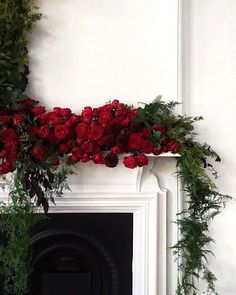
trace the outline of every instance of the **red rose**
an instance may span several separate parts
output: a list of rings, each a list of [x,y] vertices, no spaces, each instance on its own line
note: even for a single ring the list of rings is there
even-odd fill
[[[157,156],[158,155],[160,155],[163,151],[164,150],[160,147],[161,148],[156,148],[156,146],[153,150],[153,154]]]
[[[35,106],[34,109],[33,107],[31,111],[36,115],[40,115],[39,114],[45,113],[45,107],[43,106]]]
[[[102,111],[99,115],[98,122],[99,120],[99,123],[105,127],[105,125],[112,117],[111,113],[107,111]]]
[[[121,120],[121,122],[120,122],[122,127],[127,127],[129,125],[130,121],[128,118],[124,118],[126,119]]]
[[[8,124],[10,119],[9,116],[5,115],[0,115],[0,122],[2,122],[4,124]]]
[[[61,116],[68,117],[71,115],[71,110],[68,108],[61,108],[59,113]]]
[[[96,154],[95,154],[93,158],[93,162],[96,164],[104,164],[104,158],[102,154],[100,153]]]
[[[129,144],[130,148],[133,148],[131,149],[136,150],[140,148],[142,144],[143,140],[141,134],[139,133],[134,133],[130,135],[129,140]]]
[[[72,154],[77,157],[80,158],[81,156],[81,151],[78,147],[74,147],[72,150]]]
[[[113,100],[112,103],[113,107],[117,108],[117,107],[119,104],[119,100]]]
[[[85,123],[80,123],[78,124],[77,124],[75,132],[76,132],[77,137],[81,138],[86,137],[88,137],[88,132],[89,134],[88,127]]]
[[[120,154],[121,153],[121,149],[117,146],[113,146],[115,147],[112,147],[112,152],[115,154]]]
[[[17,138],[17,134],[15,130],[11,128],[7,128],[7,129],[2,130],[2,134],[7,138],[15,138],[15,139]]]
[[[144,140],[141,147],[141,151],[144,153],[152,153],[153,151],[154,146],[153,145],[150,141],[146,140]]]
[[[173,153],[177,153],[180,147],[180,144],[176,141],[174,140],[168,143],[169,152],[170,151]]]
[[[17,147],[17,145],[16,141],[12,138],[7,138],[5,141],[4,145],[4,149],[8,152],[9,151],[15,151]]]
[[[13,172],[14,170],[13,163],[9,161],[5,161],[1,166],[0,164],[0,175],[10,173],[8,172]]]
[[[142,153],[143,154],[139,154],[137,157],[136,155],[137,165],[140,167],[144,166],[148,164],[148,159],[146,155]]]
[[[66,138],[66,137],[69,133],[69,130],[67,126],[63,125],[57,125],[55,128],[55,132],[54,134],[56,139],[59,140]]]
[[[72,163],[76,163],[79,162],[80,159],[76,156],[72,154],[69,158]]]
[[[152,133],[151,129],[150,129],[146,127],[144,127],[142,132],[144,137],[150,137],[150,136]]]
[[[25,99],[19,102],[19,110],[23,110],[36,104],[38,102],[35,100],[30,98],[26,98],[28,99]]]
[[[88,107],[85,107],[82,113],[82,116],[91,116],[93,111],[92,108],[87,106]]]
[[[4,158],[5,157],[7,153],[6,150],[1,150],[0,153],[0,158]]]
[[[69,120],[71,123],[73,125],[77,124],[79,122],[80,118],[78,115],[73,114],[70,118]]]
[[[51,112],[47,114],[47,124],[50,126],[55,126],[60,124],[60,120],[58,116],[55,112]]]
[[[132,118],[137,115],[138,110],[136,109],[131,109],[130,112]]]
[[[47,122],[48,114],[46,113],[42,113],[44,114],[39,114],[36,116],[37,120],[38,123],[41,124],[41,125],[46,123]]]
[[[61,108],[59,107],[54,107],[53,109],[53,113],[54,112],[59,115],[61,110]]]
[[[29,128],[28,133],[29,136],[35,136],[37,133],[37,128],[33,126]]]
[[[48,139],[48,138],[50,134],[50,128],[46,125],[42,125],[44,126],[40,126],[37,131],[37,135],[42,138],[47,139]]]
[[[69,146],[67,144],[63,143],[61,143],[58,147],[59,152],[63,154],[65,154],[69,152]]]
[[[137,167],[137,159],[135,157],[131,156],[128,156],[124,157],[124,158],[123,162],[125,166],[126,167],[131,169],[135,169],[133,168]]]
[[[94,146],[91,141],[86,141],[85,143],[84,141],[82,148],[85,153],[93,153],[94,149]]]
[[[42,161],[45,159],[46,153],[48,152],[48,148],[49,147],[40,145],[36,145],[32,148],[31,152],[34,157],[39,160]]]
[[[22,114],[15,114],[13,120],[14,125],[16,126],[23,123],[25,121],[26,117]]]
[[[82,155],[81,161],[84,163],[89,161],[90,159],[89,155],[86,153]]]
[[[101,137],[103,133],[103,129],[99,126],[95,125],[91,127],[89,136],[91,140],[97,140]]]

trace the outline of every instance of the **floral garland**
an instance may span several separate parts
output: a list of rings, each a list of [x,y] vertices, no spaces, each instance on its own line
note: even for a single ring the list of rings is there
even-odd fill
[[[0,245],[0,274],[3,278],[1,287],[7,294],[22,295],[27,289],[27,281],[30,262],[30,231],[33,225],[44,217],[38,211],[38,206],[43,207],[44,211],[48,212],[50,201],[54,202],[54,197],[63,195],[63,189],[67,188],[67,179],[72,172],[71,167],[79,162],[85,163],[89,161],[112,168],[118,164],[118,155],[125,153],[123,163],[128,168],[142,167],[148,164],[147,154],[158,155],[165,152],[178,153],[182,156],[177,159],[178,174],[181,179],[187,202],[187,209],[180,214],[177,222],[181,233],[180,239],[173,248],[177,259],[180,273],[176,295],[197,294],[196,282],[201,279],[206,282],[206,294],[216,294],[214,283],[216,279],[213,273],[208,269],[207,256],[210,252],[207,248],[212,240],[208,234],[208,224],[220,211],[229,197],[219,193],[209,172],[216,178],[217,174],[209,160],[221,161],[219,157],[207,144],[201,144],[196,141],[193,124],[203,118],[199,117],[193,118],[174,114],[175,102],[165,103],[158,98],[152,103],[135,108],[126,105],[116,100],[97,108],[85,107],[81,114],[75,114],[68,108],[55,107],[52,111],[48,111],[35,100],[29,97],[24,93],[27,83],[28,68],[27,49],[27,33],[32,30],[34,23],[42,17],[36,7],[26,0],[5,0],[0,3],[0,148],[0,176],[11,172],[12,176],[8,184],[11,202],[7,204],[1,203],[0,208],[1,215],[0,229],[8,241]]]

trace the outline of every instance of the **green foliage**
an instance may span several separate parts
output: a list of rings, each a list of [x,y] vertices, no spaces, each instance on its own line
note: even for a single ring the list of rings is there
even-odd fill
[[[219,193],[212,179],[217,177],[217,174],[209,160],[221,161],[219,157],[207,144],[201,144],[195,141],[196,135],[193,124],[203,118],[201,117],[195,117],[175,116],[174,111],[175,103],[167,104],[157,99],[151,104],[145,105],[144,108],[140,108],[136,120],[143,120],[147,126],[151,126],[155,123],[165,127],[169,138],[176,140],[181,144],[179,152],[181,156],[177,162],[178,169],[177,173],[180,178],[187,204],[186,208],[179,214],[177,223],[180,231],[180,239],[173,248],[177,259],[180,272],[180,277],[178,281],[177,295],[182,295],[199,294],[196,285],[197,281],[201,280],[205,281],[207,287],[204,294],[218,294],[215,290],[215,284],[216,278],[212,272],[208,269],[208,255],[213,254],[208,248],[209,244],[213,241],[208,232],[208,224],[221,210],[230,197]],[[154,141],[159,140],[154,133]]]
[[[0,226],[1,231],[7,239],[6,244],[0,246],[1,277],[4,277],[4,282],[3,287],[7,294],[23,294],[27,288],[27,281],[29,261],[30,231],[32,226],[42,218],[42,215],[38,214],[34,214],[36,210],[34,205],[25,193],[22,184],[22,174],[16,173],[10,187],[9,197],[13,200],[9,205],[3,203],[0,208],[1,215]]]
[[[26,87],[28,81],[27,76],[29,72],[28,67],[27,34],[33,27],[36,21],[41,18],[41,14],[37,12],[37,7],[28,1],[26,0],[2,0],[0,3],[0,107],[15,107],[15,101],[24,97],[23,93]]]

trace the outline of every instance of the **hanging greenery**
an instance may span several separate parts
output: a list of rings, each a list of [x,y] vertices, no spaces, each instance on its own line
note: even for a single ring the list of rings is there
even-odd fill
[[[89,161],[112,168],[118,165],[118,154],[125,154],[123,162],[126,167],[132,169],[149,164],[147,154],[158,155],[165,152],[178,153],[182,156],[177,159],[178,174],[181,180],[187,203],[186,209],[178,216],[178,225],[181,233],[179,241],[173,248],[178,262],[180,273],[176,295],[197,294],[196,282],[200,280],[206,281],[206,294],[216,294],[214,283],[216,279],[208,267],[207,256],[211,253],[208,247],[212,240],[208,231],[208,224],[220,211],[229,197],[219,193],[212,179],[218,176],[209,160],[221,161],[219,157],[207,144],[200,144],[195,140],[194,123],[202,119],[201,117],[188,117],[175,114],[175,102],[166,103],[157,98],[154,102],[138,108],[130,107],[116,100],[98,108],[85,107],[81,114],[75,114],[68,108],[55,107],[52,111],[48,111],[35,100],[28,97],[25,93],[28,72],[27,35],[41,17],[37,7],[31,1],[17,0],[5,0],[0,3],[0,175],[11,174],[8,184],[10,203],[1,203],[0,209],[1,215],[0,228],[6,239],[0,246],[0,269],[3,280],[2,287],[7,294],[16,295],[23,295],[27,289],[28,268],[30,261],[30,231],[33,225],[44,217],[37,211],[41,206],[47,213],[50,202],[54,202],[55,196],[62,196],[63,190],[67,187],[67,180],[72,171],[71,167],[79,162],[85,163]]]

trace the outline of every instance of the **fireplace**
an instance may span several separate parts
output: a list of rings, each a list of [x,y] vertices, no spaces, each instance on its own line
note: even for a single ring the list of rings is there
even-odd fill
[[[49,214],[47,219],[43,220],[33,228],[31,248],[32,252],[31,267],[29,281],[30,295],[116,295],[120,294],[125,295],[132,295],[132,266],[133,216],[129,213],[62,213],[60,214]]]
[[[182,202],[178,181],[174,174],[176,167],[176,158],[171,154],[167,154],[157,157],[150,157],[149,165],[143,168],[127,169],[121,163],[115,169],[111,169],[91,163],[78,165],[77,174],[72,176],[69,181],[71,191],[66,191],[64,197],[56,199],[56,206],[50,206],[51,222],[46,221],[36,226],[32,233],[32,257],[31,272],[29,277],[31,294],[35,295],[60,294],[71,295],[75,294],[86,295],[101,294],[95,292],[95,286],[103,286],[104,294],[126,295],[170,295],[175,293],[177,282],[177,266],[170,247],[174,245],[178,238],[177,226],[174,222],[176,218],[176,213],[180,211]],[[118,264],[122,261],[121,253],[114,253],[118,244],[115,241],[116,229],[121,228],[121,236],[124,228],[129,228],[129,236],[124,244],[124,250],[122,254],[124,258],[123,266]],[[96,231],[92,226],[97,226],[102,219],[106,220],[104,227],[115,229],[108,234]],[[96,253],[95,258],[98,262],[97,266],[87,258]],[[2,201],[8,202],[7,194],[2,193],[0,197]],[[127,225],[122,225],[126,218],[132,221]],[[72,287],[63,291],[62,284]],[[117,223],[113,226],[114,222],[108,218],[115,218]],[[76,220],[76,227],[72,226],[72,220]],[[105,239],[108,235],[111,239],[110,243]],[[126,242],[130,247],[125,247]],[[75,290],[80,289],[80,294]]]

